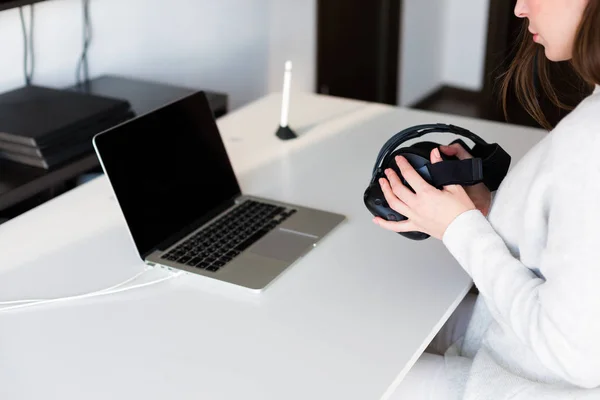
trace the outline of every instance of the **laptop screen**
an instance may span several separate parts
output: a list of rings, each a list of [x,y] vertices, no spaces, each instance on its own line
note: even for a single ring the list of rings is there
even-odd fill
[[[196,222],[203,222],[215,216],[210,213],[240,194],[240,188],[227,154],[208,102],[203,92],[197,92],[157,110],[132,120],[96,136],[95,145],[105,171],[113,188],[140,255],[144,257],[158,245]]]

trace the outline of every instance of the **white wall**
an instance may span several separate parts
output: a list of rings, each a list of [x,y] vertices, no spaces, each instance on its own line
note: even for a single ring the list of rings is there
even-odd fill
[[[222,91],[230,93],[230,106],[234,108],[265,94],[268,86],[269,50],[270,0],[100,0],[90,2],[94,37],[89,56],[91,76],[113,73],[199,88]],[[74,83],[77,60],[81,50],[81,0],[52,0],[35,6],[36,14],[35,34],[36,66],[34,83],[55,87],[63,87]],[[0,91],[4,91],[23,85],[21,28],[17,9],[0,13],[0,50],[1,58]]]
[[[293,90],[313,91],[315,86],[316,38],[316,0],[92,0],[91,5],[94,39],[89,57],[91,77],[106,73],[119,74],[229,93],[231,109],[236,108],[269,92],[281,90],[284,60],[291,59],[294,63]],[[489,0],[404,0],[403,24],[404,36],[401,53],[399,104],[406,105],[418,100],[445,83],[475,90],[481,87]],[[74,84],[76,63],[81,50],[81,0],[50,0],[36,5],[35,43],[36,65],[34,83],[55,87]],[[21,28],[17,10],[0,12],[0,92],[23,85]]]
[[[404,0],[403,5],[401,26],[402,26],[400,49],[398,105],[408,105],[417,101],[441,85],[444,74],[444,21],[445,4],[447,0]]]
[[[401,45],[399,105],[409,105],[423,98],[441,86],[446,85],[477,91],[481,89],[483,84],[484,64],[487,35],[489,0],[404,0],[403,23],[404,28]]]
[[[488,19],[489,0],[403,0],[403,9],[401,57],[398,102],[402,105],[410,104],[421,99],[442,85],[449,85],[472,90],[480,90],[482,86]],[[286,59],[292,59],[294,63],[294,75],[293,86],[295,90],[313,91],[315,86],[316,38],[316,0],[271,0],[270,15],[268,92],[281,90],[283,65]]]
[[[488,24],[489,0],[445,0],[444,27],[443,63],[444,65],[442,79],[448,85],[471,90],[480,90],[483,84],[484,66]]]
[[[316,8],[317,0],[270,0],[271,4],[270,10],[269,35],[269,53],[268,88],[269,92],[282,90],[284,66],[286,60],[293,60],[293,76],[292,89],[301,91],[314,92],[316,83],[316,31],[317,27],[316,16]]]

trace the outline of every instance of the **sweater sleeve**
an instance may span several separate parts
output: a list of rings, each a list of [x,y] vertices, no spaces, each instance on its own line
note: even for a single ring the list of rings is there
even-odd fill
[[[539,239],[546,243],[538,265],[526,266],[511,254],[507,246],[487,219],[477,210],[465,212],[455,219],[444,234],[443,242],[464,269],[469,273],[499,324],[512,330],[522,342],[530,348],[545,366],[571,384],[586,388],[600,386],[600,165],[590,167],[589,159],[586,165],[574,163],[553,177],[553,188],[548,202],[547,225],[547,237]],[[538,268],[544,272],[544,278],[539,277],[529,269]]]

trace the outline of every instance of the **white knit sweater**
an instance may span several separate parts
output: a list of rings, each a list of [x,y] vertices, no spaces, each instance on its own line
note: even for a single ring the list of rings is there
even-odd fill
[[[600,399],[600,92],[599,87],[523,158],[515,164],[496,193],[487,219],[478,211],[469,211],[459,216],[448,228],[443,238],[444,244],[472,278],[480,293],[466,336],[456,355],[447,354],[449,371],[459,378],[466,399]]]

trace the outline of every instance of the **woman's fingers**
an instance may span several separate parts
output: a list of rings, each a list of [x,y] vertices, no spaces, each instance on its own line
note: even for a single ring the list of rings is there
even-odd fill
[[[421,176],[403,156],[396,157],[396,161],[402,175],[406,181],[413,189],[417,194],[423,191],[431,189],[433,187],[427,182]]]
[[[419,231],[419,230],[412,221],[408,220],[396,222],[394,221],[387,221],[376,216],[373,220],[376,224],[385,229],[396,232],[408,232]]]
[[[430,160],[432,164],[439,163],[437,162],[442,162],[443,160],[441,156],[440,152],[438,148],[434,148],[431,152],[430,156]]]
[[[458,143],[454,143],[454,144],[447,146],[440,146],[440,149],[445,155],[450,156],[455,156],[460,160],[470,159],[473,158],[471,154]]]
[[[415,195],[409,188],[404,185],[396,173],[393,169],[389,168],[385,172],[392,189],[393,193],[402,201],[407,205],[411,204],[413,200]]]
[[[407,217],[410,212],[410,210],[406,203],[400,199],[395,195],[389,182],[386,179],[382,178],[379,181],[381,188],[387,203],[389,204],[392,209],[401,214]]]

